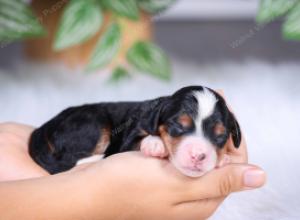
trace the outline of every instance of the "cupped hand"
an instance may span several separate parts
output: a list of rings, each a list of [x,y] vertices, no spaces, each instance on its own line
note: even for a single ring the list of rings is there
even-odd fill
[[[175,169],[168,161],[144,156],[138,152],[130,152],[115,155],[110,157],[105,160],[90,167],[86,170],[89,176],[88,179],[92,179],[96,182],[91,186],[91,194],[96,192],[94,206],[105,206],[108,211],[103,219],[123,219],[138,220],[143,219],[147,220],[157,219],[182,220],[206,219],[212,215],[225,198],[229,193],[252,189],[262,186],[265,181],[265,174],[261,169],[255,166],[243,164],[231,164],[219,169],[216,169],[197,179],[184,176]],[[238,161],[245,160],[244,149],[239,152],[235,152],[234,159]],[[99,210],[95,215],[103,215],[103,210]],[[103,198],[99,202],[99,198]],[[96,216],[89,216],[92,218]]]
[[[91,219],[128,219],[132,220],[139,219],[168,219],[172,220],[183,219],[205,219],[212,215],[227,195],[233,192],[251,189],[259,187],[263,185],[265,181],[265,175],[263,171],[255,166],[247,165],[247,152],[244,138],[239,149],[235,149],[231,140],[229,140],[226,147],[233,163],[224,167],[216,169],[197,179],[184,176],[180,173],[166,160],[162,160],[155,158],[146,157],[138,152],[130,152],[114,155],[98,163],[92,164],[66,172],[59,175],[70,175],[78,173],[84,173],[84,179],[90,179],[88,188],[93,201],[90,206],[93,211],[89,212]],[[13,123],[0,124],[0,180],[3,181],[23,179],[48,176],[49,174],[35,163],[28,154],[27,148],[29,136],[33,129],[32,127]],[[97,209],[99,207],[105,207],[105,211]]]
[[[32,131],[33,131],[33,127],[21,124],[13,123],[2,123],[0,126],[0,181],[7,181],[25,179],[50,175],[47,172],[34,162],[28,153],[28,145],[29,137]]]
[[[91,187],[91,195],[95,192],[98,187],[102,189],[95,194],[94,210],[97,210],[97,206],[104,206],[108,211],[99,210],[91,218],[98,216],[104,217],[100,219],[111,219],[138,220],[142,219],[149,220],[162,219],[177,220],[186,219],[196,220],[206,219],[211,216],[230,193],[240,191],[254,189],[262,186],[265,182],[265,172],[256,166],[248,165],[247,149],[245,140],[243,137],[240,147],[236,149],[231,139],[227,142],[225,147],[227,156],[229,155],[231,164],[221,168],[216,169],[197,179],[184,176],[180,173],[166,160],[160,160],[156,158],[146,157],[138,152],[131,152],[114,155],[101,162],[88,167],[86,170],[89,175],[88,179],[95,179],[96,184],[92,184],[95,188]],[[103,198],[99,202],[98,198]]]

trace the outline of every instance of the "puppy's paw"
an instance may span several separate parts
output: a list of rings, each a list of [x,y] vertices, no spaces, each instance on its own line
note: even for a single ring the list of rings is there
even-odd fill
[[[231,160],[229,155],[228,154],[224,154],[219,161],[217,165],[217,168],[220,168],[225,166],[226,165],[231,163]]]
[[[159,136],[153,136],[149,135],[142,140],[141,143],[140,149],[143,154],[147,156],[158,157],[163,158],[167,156],[168,154],[163,142]]]

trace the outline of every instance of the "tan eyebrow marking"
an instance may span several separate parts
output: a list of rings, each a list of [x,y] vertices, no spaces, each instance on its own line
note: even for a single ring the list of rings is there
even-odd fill
[[[184,115],[179,116],[178,121],[183,127],[188,127],[192,126],[192,121],[193,121],[191,117],[186,114],[182,114]]]

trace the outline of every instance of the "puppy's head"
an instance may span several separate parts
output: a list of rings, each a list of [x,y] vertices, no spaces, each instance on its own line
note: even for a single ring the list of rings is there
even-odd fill
[[[184,88],[178,91],[171,97],[171,101],[167,103],[162,112],[162,124],[158,129],[165,145],[169,151],[170,159],[176,168],[187,176],[196,177],[200,176],[216,167],[218,159],[218,154],[224,147],[227,140],[231,137],[236,148],[240,147],[241,135],[239,125],[234,116],[229,110],[223,98],[211,89],[199,86],[193,86]]]

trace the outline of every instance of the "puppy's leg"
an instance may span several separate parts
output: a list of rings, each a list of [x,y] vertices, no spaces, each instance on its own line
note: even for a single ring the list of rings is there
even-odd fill
[[[147,156],[158,157],[163,158],[168,156],[168,153],[165,147],[163,142],[159,136],[153,136],[149,135],[142,140],[141,143],[140,149],[143,154]]]

